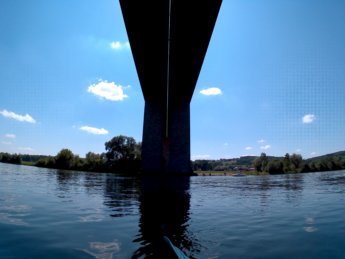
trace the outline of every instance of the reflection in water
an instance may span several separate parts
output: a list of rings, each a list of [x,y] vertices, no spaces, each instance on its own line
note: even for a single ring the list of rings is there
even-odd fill
[[[312,233],[318,231],[318,228],[315,227],[315,218],[310,216],[305,218],[305,225],[307,225],[303,228],[305,232]]]
[[[335,187],[339,187],[339,189],[337,191],[342,193],[345,192],[344,188],[341,187],[345,186],[345,176],[343,175],[338,175],[334,173],[336,172],[322,172],[324,173],[320,173],[318,178],[322,185],[326,184],[329,186]],[[337,172],[341,172],[343,171],[339,171]]]
[[[176,246],[188,255],[193,251],[194,242],[192,241],[188,232],[188,226],[190,203],[190,195],[189,191],[190,181],[189,177],[142,177],[140,186],[141,194],[139,199],[140,203],[139,208],[140,212],[139,233],[137,237],[134,241],[141,245],[134,253],[132,258],[169,258],[168,251],[163,240],[164,235],[168,237],[172,242]]]
[[[81,174],[78,172],[66,170],[56,170],[56,179],[58,184],[57,186],[59,191],[58,196],[60,198],[69,198],[71,188],[75,188],[78,187],[79,183],[81,180]]]
[[[297,203],[301,196],[303,190],[304,184],[304,176],[300,174],[289,174],[285,175],[273,176],[249,177],[243,177],[237,188],[241,190],[243,196],[251,196],[253,192],[258,192],[258,196],[260,197],[260,204],[264,207],[268,206],[272,197],[272,193],[279,193],[284,194],[287,201],[293,203]]]
[[[107,243],[99,242],[90,242],[89,245],[89,249],[83,249],[81,250],[88,254],[97,259],[112,259],[116,253],[118,253],[120,250],[120,245],[118,241],[114,240],[115,241]]]
[[[105,199],[104,204],[112,209],[111,217],[121,217],[129,215],[135,215],[137,212],[136,207],[139,196],[139,186],[137,178],[127,177],[121,177],[113,175],[107,175],[105,183]]]
[[[165,252],[160,245],[164,234],[189,257],[206,258],[345,258],[345,217],[345,171],[275,176],[221,177],[196,177],[174,180],[124,177],[112,174],[98,174],[68,171],[64,171],[0,164],[0,258],[131,258],[167,258]]]

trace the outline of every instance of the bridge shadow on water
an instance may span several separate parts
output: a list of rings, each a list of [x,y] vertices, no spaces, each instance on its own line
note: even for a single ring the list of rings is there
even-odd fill
[[[139,228],[139,233],[132,242],[139,243],[139,248],[133,253],[132,258],[177,258],[169,249],[163,239],[163,236],[168,237],[175,246],[179,248],[187,255],[193,259],[192,253],[196,250],[196,241],[192,240],[192,236],[188,228],[190,204],[190,194],[189,190],[190,184],[190,178],[181,176],[168,176],[164,177],[152,176],[146,176],[141,178],[140,182],[139,213],[140,211]]]
[[[107,174],[102,174],[92,173],[82,174],[79,172],[57,170],[55,175],[57,183],[57,194],[59,198],[66,199],[72,199],[71,192],[74,188],[85,187],[85,191],[90,195],[103,193],[104,197],[104,203],[109,209],[108,214],[114,218],[118,218],[138,215],[138,231],[136,235],[132,237],[132,241],[135,246],[134,251],[129,252],[133,259],[140,258],[177,258],[168,243],[164,237],[167,237],[175,247],[179,248],[184,254],[191,258],[200,252],[198,241],[189,228],[190,220],[190,176],[148,176],[132,177]]]

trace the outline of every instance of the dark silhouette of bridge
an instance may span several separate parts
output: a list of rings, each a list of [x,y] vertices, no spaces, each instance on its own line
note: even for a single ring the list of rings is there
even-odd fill
[[[128,36],[142,90],[145,100],[145,104],[142,151],[142,172],[157,173],[165,172],[170,173],[192,173],[190,158],[190,103],[220,8],[222,0],[120,0],[121,7]]]

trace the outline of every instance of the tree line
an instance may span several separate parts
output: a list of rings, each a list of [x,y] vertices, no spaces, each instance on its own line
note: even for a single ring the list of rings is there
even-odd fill
[[[317,158],[304,160],[301,155],[297,154],[293,154],[291,155],[287,153],[284,157],[280,158],[268,158],[266,154],[262,153],[257,159],[255,159],[253,164],[255,169],[259,172],[266,172],[270,174],[295,173],[319,172],[323,171],[327,171],[340,170],[345,169],[345,156],[341,155],[330,155],[324,156]]]
[[[21,164],[21,156],[18,154],[11,154],[3,152],[1,152],[0,155],[0,162],[6,163],[17,164]]]
[[[305,159],[299,154],[286,154],[282,157],[269,156],[262,152],[260,156],[247,156],[238,158],[214,160],[196,160],[192,163],[194,171],[251,171],[261,173],[275,174],[294,173],[300,173],[315,172],[339,170],[345,169],[345,152],[339,152],[327,155],[310,159]]]
[[[101,172],[117,172],[136,173],[140,171],[141,157],[141,142],[136,142],[134,138],[122,135],[114,137],[105,143],[105,152],[100,154],[89,152],[82,158],[75,154],[70,150],[66,148],[59,151],[56,156],[28,155],[0,153],[0,162],[19,164],[23,163],[33,165],[40,167]],[[194,171],[252,171],[260,173],[277,174],[311,172],[339,170],[345,169],[345,151],[305,160],[304,160],[300,154],[287,154],[283,157],[277,157],[267,156],[264,152],[259,156],[248,156],[230,159],[210,160],[200,160],[192,161],[192,167]]]
[[[73,170],[91,171],[98,172],[113,172],[136,173],[140,171],[141,153],[141,143],[135,141],[135,139],[127,136],[119,135],[106,142],[105,143],[105,152],[99,154],[92,152],[88,152],[83,159],[72,152],[70,149],[64,148],[59,151],[56,156],[37,156],[0,153],[0,162],[19,164],[21,164],[23,161],[35,166],[49,168]]]

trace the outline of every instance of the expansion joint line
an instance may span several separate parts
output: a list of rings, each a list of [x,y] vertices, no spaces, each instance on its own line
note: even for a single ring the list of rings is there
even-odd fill
[[[169,0],[169,4],[168,25],[168,33],[167,52],[167,72],[166,91],[166,118],[165,133],[165,137],[168,138],[169,136],[169,97],[170,79],[170,45],[171,37],[170,39],[171,19],[171,1],[173,0]]]

